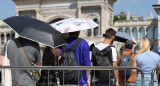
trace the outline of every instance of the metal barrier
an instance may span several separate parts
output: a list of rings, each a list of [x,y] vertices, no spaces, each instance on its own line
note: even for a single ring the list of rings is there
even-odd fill
[[[157,67],[153,69],[151,75],[151,86],[154,86],[154,75],[156,71],[160,71],[160,68]],[[159,86],[159,80],[157,80],[158,82],[157,81],[158,85]]]
[[[141,73],[141,78],[142,82],[141,80],[141,86],[144,86],[144,75],[140,68],[136,67],[124,67],[120,66],[116,67],[104,66],[91,66],[93,67],[85,66],[24,66],[26,67],[18,66],[13,66],[15,67],[11,66],[10,67],[8,66],[1,66],[0,69],[27,69],[25,70],[30,69],[34,69],[49,70],[64,70],[62,71],[67,70],[94,70],[94,77],[95,75],[95,70],[106,70],[110,71],[115,70],[121,70],[134,69],[139,70],[137,71]],[[63,86],[64,84],[64,76],[63,78]],[[125,70],[125,74],[126,76],[126,71]],[[126,77],[125,78],[124,82],[125,80],[126,82]],[[110,82],[109,85],[110,86],[111,86]],[[50,86],[49,83],[48,86]],[[95,82],[94,85],[95,86]],[[110,79],[110,76],[109,77]]]

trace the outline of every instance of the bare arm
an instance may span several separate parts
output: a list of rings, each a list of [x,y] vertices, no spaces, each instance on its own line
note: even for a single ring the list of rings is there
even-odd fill
[[[114,70],[114,74],[116,79],[116,86],[119,86],[119,79],[118,74],[118,70]],[[113,62],[113,67],[117,67],[117,62]]]
[[[87,86],[90,86],[90,70],[86,70],[87,82]]]
[[[2,59],[3,61],[4,56],[0,56],[0,66],[2,66]]]
[[[132,69],[132,71],[135,75],[136,77],[137,75],[137,70],[136,69]],[[137,62],[133,61],[133,67],[137,67]]]
[[[160,71],[158,71],[156,72],[157,76],[157,77],[159,81],[159,77]],[[160,69],[160,62],[159,62],[157,67],[159,67]]]
[[[158,67],[160,67],[160,61],[158,64]]]
[[[0,66],[2,66],[2,59],[3,61],[4,56],[0,56]]]

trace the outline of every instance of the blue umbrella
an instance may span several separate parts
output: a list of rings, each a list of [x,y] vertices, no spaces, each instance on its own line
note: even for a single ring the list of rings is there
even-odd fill
[[[127,34],[121,32],[117,32],[115,37],[115,41],[121,42],[125,42],[126,40],[130,40],[134,42],[136,45],[136,43],[135,39]]]

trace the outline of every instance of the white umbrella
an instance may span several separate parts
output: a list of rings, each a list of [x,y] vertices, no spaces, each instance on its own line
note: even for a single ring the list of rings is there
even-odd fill
[[[89,29],[90,29],[94,28],[98,26],[98,24],[93,21],[93,20],[85,18],[73,18],[69,19],[65,19],[51,24],[50,25],[55,29],[62,33],[65,33],[79,31]]]

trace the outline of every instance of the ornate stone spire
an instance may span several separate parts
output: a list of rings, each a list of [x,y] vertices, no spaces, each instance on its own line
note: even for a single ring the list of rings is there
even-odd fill
[[[128,12],[127,15],[127,21],[130,21],[130,12]]]
[[[153,14],[151,10],[150,13],[150,17],[148,18],[153,19]]]

